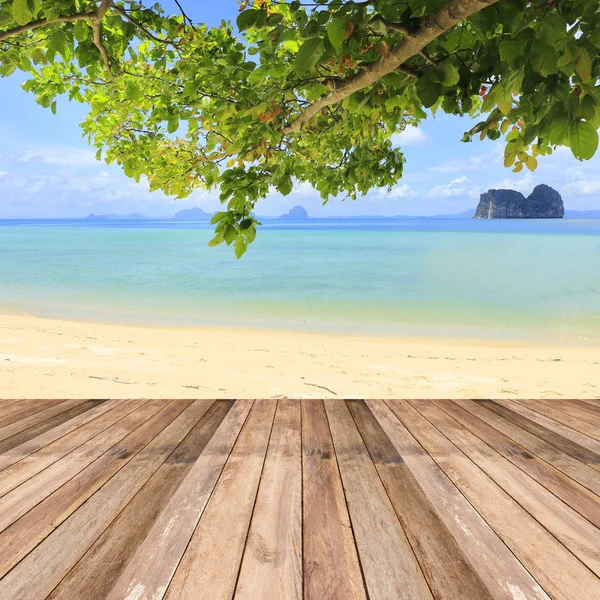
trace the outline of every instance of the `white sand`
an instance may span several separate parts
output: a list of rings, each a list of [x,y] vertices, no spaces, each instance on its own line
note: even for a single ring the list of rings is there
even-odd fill
[[[383,398],[502,398],[600,397],[600,347],[573,348],[488,341],[373,338],[263,331],[187,328],[143,327],[53,320],[24,316],[0,316],[0,398],[204,398],[338,397]]]

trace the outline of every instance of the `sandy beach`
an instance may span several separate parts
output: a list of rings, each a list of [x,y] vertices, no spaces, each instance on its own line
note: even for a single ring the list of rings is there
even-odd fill
[[[28,316],[0,315],[0,398],[278,398],[282,397],[307,398],[507,398],[600,398],[600,347],[549,347],[538,344],[519,344],[488,341],[373,338],[267,331],[129,326],[44,319]]]

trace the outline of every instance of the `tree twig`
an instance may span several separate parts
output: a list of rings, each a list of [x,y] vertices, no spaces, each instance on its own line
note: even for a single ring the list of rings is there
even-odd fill
[[[178,0],[174,0],[179,9],[184,19],[184,28],[185,26],[185,21],[187,21],[188,22],[190,26],[194,27],[194,25],[192,21],[185,12],[182,6]]]
[[[112,9],[116,12],[121,15],[138,29],[143,32],[145,36],[152,40],[156,42],[174,46],[175,44],[169,40],[159,38],[155,36],[149,31],[140,23],[123,10],[113,4]]]

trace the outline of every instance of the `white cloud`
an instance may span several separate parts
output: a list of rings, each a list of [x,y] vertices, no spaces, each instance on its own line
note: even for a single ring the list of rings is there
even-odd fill
[[[430,167],[429,171],[439,173],[449,173],[465,171],[477,171],[502,166],[502,161],[503,149],[499,143],[491,151],[477,155],[471,156],[463,160],[453,160],[445,162],[441,164]]]
[[[0,148],[0,162],[8,164],[19,164],[37,162],[44,163],[49,165],[79,167],[97,165],[98,163],[95,158],[96,152],[89,148],[81,148],[73,146],[48,144],[44,145],[28,145],[18,149],[10,147],[4,147]]]
[[[529,195],[537,183],[542,183],[535,180],[532,172],[527,171],[507,177],[488,187],[491,189],[510,189],[519,191],[525,195]]]
[[[0,178],[2,178],[4,176],[9,174],[9,172],[7,171],[0,171]]]
[[[581,195],[585,196],[592,195],[600,195],[600,178],[591,176],[590,178],[582,177],[570,182],[563,187],[563,192],[567,195],[574,196]]]
[[[413,126],[409,126],[400,133],[393,135],[391,139],[393,146],[421,145],[427,142],[429,138],[425,132],[421,129]]]
[[[369,199],[375,200],[386,199],[391,199],[412,198],[418,196],[418,193],[407,184],[401,184],[394,187],[389,191],[385,188],[378,189],[376,193],[372,195],[369,195]]]
[[[462,196],[463,197],[477,197],[477,192],[465,175],[457,177],[446,185],[439,185],[434,187],[429,191],[428,196],[432,198],[446,198]]]

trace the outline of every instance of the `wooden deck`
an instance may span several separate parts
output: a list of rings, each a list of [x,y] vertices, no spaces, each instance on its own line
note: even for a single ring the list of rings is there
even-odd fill
[[[236,401],[176,400],[9,400],[0,402],[0,598],[4,600],[69,599],[76,600],[215,599],[391,599],[557,599],[596,600],[600,599],[600,401],[480,401],[240,400]]]

